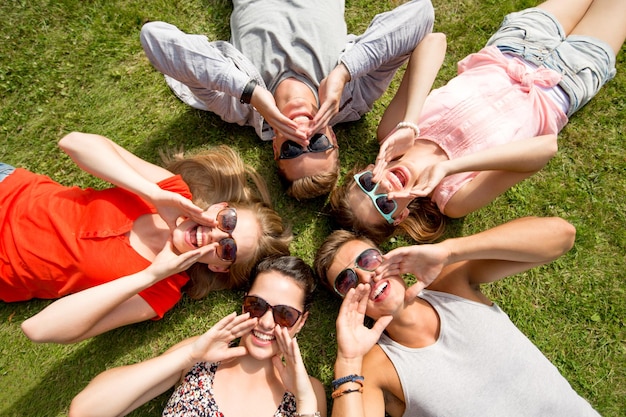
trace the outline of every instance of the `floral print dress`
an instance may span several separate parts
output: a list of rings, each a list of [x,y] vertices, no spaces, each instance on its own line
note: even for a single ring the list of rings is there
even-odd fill
[[[169,400],[162,414],[163,417],[173,417],[177,416],[192,417],[224,417],[223,413],[219,411],[219,408],[214,398],[213,385],[214,376],[220,362],[216,363],[199,362],[193,367],[185,377],[183,382],[176,388]],[[294,415],[296,411],[296,405],[295,396],[289,392],[286,391],[281,402],[273,417],[290,417]]]

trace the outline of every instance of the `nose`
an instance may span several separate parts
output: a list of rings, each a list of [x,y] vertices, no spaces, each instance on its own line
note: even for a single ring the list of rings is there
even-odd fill
[[[375,277],[375,273],[363,270],[356,268],[355,270],[359,279],[359,282],[365,284],[372,283]]]
[[[225,232],[216,227],[214,227],[210,230],[209,234],[210,240],[211,243],[215,242],[219,242],[221,239],[229,237],[228,233]]]
[[[274,329],[275,325],[275,324],[271,307],[260,317],[258,322],[262,329],[270,330]]]

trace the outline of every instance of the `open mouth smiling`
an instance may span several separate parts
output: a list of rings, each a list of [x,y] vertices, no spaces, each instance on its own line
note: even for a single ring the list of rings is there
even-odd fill
[[[196,248],[200,248],[206,244],[204,237],[203,230],[203,226],[197,225],[189,229],[188,234],[188,239],[190,244]]]
[[[402,168],[399,168],[388,171],[391,175],[387,176],[389,180],[396,189],[403,189],[406,185],[408,181],[407,175]]]

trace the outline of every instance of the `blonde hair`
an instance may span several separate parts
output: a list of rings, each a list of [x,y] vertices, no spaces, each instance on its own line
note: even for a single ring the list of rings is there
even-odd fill
[[[337,223],[343,227],[365,235],[378,244],[395,234],[406,234],[419,243],[426,243],[434,241],[443,235],[448,218],[440,212],[435,203],[426,197],[420,197],[415,199],[408,205],[409,215],[398,225],[389,224],[381,218],[379,222],[364,222],[355,215],[349,202],[350,190],[355,183],[353,176],[364,168],[356,167],[348,173],[344,184],[334,189],[330,196],[330,203],[333,217]]]
[[[292,239],[291,230],[285,226],[280,216],[272,209],[262,202],[242,203],[229,202],[229,206],[233,207],[239,210],[250,210],[255,216],[259,224],[260,232],[259,239],[255,246],[253,254],[245,260],[238,258],[230,267],[228,272],[222,273],[211,271],[206,265],[197,263],[187,270],[191,280],[184,289],[191,298],[196,299],[204,297],[210,290],[235,289],[244,287],[256,263],[265,257],[277,255],[289,255],[289,245]]]
[[[262,257],[277,254],[284,255],[289,254],[289,247],[292,237],[291,229],[283,224],[282,218],[271,208],[271,201],[266,183],[254,168],[244,163],[238,153],[228,146],[222,145],[185,157],[181,151],[170,154],[161,153],[166,169],[175,174],[179,174],[190,189],[195,204],[204,209],[215,203],[226,201],[231,207],[249,210],[256,216],[260,230],[260,237],[254,255],[247,260],[234,261],[227,273],[219,273],[208,270],[207,265],[198,263],[186,270],[191,279],[184,289],[192,299],[202,298],[211,290],[239,288],[245,283],[255,263]]]

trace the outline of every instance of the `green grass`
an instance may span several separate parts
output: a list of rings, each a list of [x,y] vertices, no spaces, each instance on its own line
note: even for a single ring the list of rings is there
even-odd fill
[[[311,263],[316,249],[330,230],[323,198],[301,204],[283,196],[271,157],[271,144],[258,141],[252,129],[226,124],[214,115],[189,109],[174,97],[143,55],[138,36],[141,24],[149,20],[166,20],[191,33],[206,33],[210,39],[227,39],[230,2],[219,0],[139,1],[7,0],[0,4],[2,23],[0,47],[0,161],[44,173],[65,184],[100,187],[105,184],[83,173],[55,145],[64,134],[74,130],[104,134],[147,160],[157,162],[158,149],[183,146],[190,151],[225,142],[235,148],[268,180],[277,210],[292,222],[295,235],[293,252]],[[624,48],[618,58],[618,74],[589,105],[576,114],[560,136],[560,151],[543,171],[506,193],[491,205],[452,224],[448,236],[474,233],[525,215],[560,216],[575,224],[578,232],[575,248],[554,263],[487,287],[486,292],[503,307],[524,333],[550,358],[577,391],[605,416],[626,416],[626,301],[625,266],[626,242],[626,167],[624,148],[626,121],[626,56]],[[158,354],[179,340],[200,333],[226,313],[238,309],[241,292],[217,292],[201,301],[184,300],[161,321],[128,326],[71,346],[37,345],[25,339],[18,325],[47,305],[46,301],[0,304],[0,416],[57,416],[66,414],[71,399],[98,373],[110,367],[136,362]],[[437,0],[435,29],[448,35],[448,54],[436,84],[441,85],[455,74],[457,61],[482,46],[507,12],[537,4],[527,0]],[[319,292],[310,320],[301,335],[301,345],[309,371],[329,386],[335,352],[334,317],[339,302],[323,290]],[[362,121],[336,127],[344,172],[357,162],[371,161],[376,154],[375,127],[400,78]],[[363,31],[373,15],[396,3],[370,0],[348,0],[345,13],[351,32]],[[136,411],[135,416],[160,416],[167,393]],[[388,249],[407,242],[401,239],[384,245]]]

